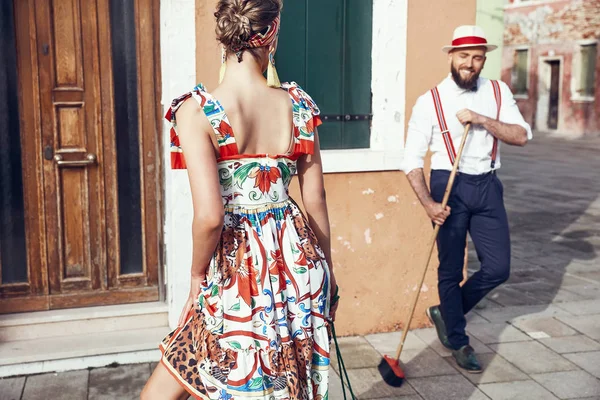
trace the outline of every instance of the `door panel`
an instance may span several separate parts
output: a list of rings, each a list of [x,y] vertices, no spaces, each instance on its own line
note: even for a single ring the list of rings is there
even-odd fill
[[[76,291],[105,289],[101,277],[101,267],[106,264],[103,253],[106,246],[103,237],[105,215],[101,163],[83,163],[92,157],[102,160],[102,150],[99,144],[101,137],[101,119],[97,36],[97,19],[95,2],[76,0],[45,0],[36,2],[36,14],[38,45],[41,49],[40,64],[40,95],[42,111],[42,135],[44,146],[53,149],[54,158],[44,161],[44,176],[45,206],[47,214],[48,260],[49,264],[50,294],[60,294]]]
[[[21,155],[27,260],[26,279],[18,287],[0,280],[0,313],[159,300],[160,228],[162,210],[160,206],[161,181],[160,104],[157,90],[160,86],[158,46],[159,0],[13,0],[18,70],[19,98],[10,104],[19,106],[22,151]],[[118,19],[119,7],[124,10],[128,20]],[[5,191],[7,184],[0,179],[0,189]],[[8,274],[23,273],[11,268]],[[129,24],[125,33],[122,29],[122,23]],[[121,99],[124,84],[127,95]],[[18,179],[17,174],[11,173],[11,179]]]

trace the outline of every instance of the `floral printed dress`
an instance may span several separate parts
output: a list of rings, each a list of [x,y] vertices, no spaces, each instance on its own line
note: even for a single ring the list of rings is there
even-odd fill
[[[314,128],[320,124],[319,108],[296,83],[281,86],[289,93],[293,108],[294,135],[292,152],[287,155],[245,155],[238,152],[234,133],[222,106],[200,84],[191,92],[174,100],[166,117],[173,125],[171,132],[172,168],[186,168],[176,132],[175,112],[186,99],[192,97],[199,103],[214,129],[219,147],[218,171],[225,214],[224,227],[196,306],[190,313],[186,324],[169,334],[160,345],[163,355],[162,362],[177,380],[196,398],[227,400],[250,399],[295,400],[328,399],[329,341],[330,271],[316,238],[298,207],[288,195],[288,186],[296,170],[296,161],[302,154],[312,154],[314,147]]]

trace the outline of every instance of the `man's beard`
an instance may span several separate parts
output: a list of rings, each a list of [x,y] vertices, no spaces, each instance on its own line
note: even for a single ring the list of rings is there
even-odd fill
[[[471,90],[476,87],[477,81],[479,77],[481,70],[479,73],[475,73],[471,78],[467,79],[463,79],[460,74],[458,70],[456,69],[454,65],[451,65],[451,72],[454,80],[459,87],[465,90]],[[473,68],[470,70],[474,72]]]

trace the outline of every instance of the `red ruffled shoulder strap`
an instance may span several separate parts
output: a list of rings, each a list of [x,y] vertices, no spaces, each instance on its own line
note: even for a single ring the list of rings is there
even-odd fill
[[[281,84],[282,88],[288,92],[292,100],[293,106],[294,140],[294,154],[314,154],[314,142],[315,128],[322,124],[320,109],[311,97],[295,82]]]
[[[225,112],[221,104],[211,95],[206,90],[202,84],[198,84],[193,90],[173,100],[170,107],[165,116],[165,118],[171,123],[170,137],[171,169],[186,169],[186,164],[177,131],[176,112],[183,103],[191,97],[195,98],[201,108],[208,119],[214,131],[219,147],[220,156],[225,157],[238,154],[237,146],[231,125]]]

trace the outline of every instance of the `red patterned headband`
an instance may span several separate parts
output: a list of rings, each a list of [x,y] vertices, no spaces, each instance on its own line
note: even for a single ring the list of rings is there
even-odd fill
[[[259,32],[253,35],[244,46],[246,48],[256,48],[271,45],[276,39],[278,35],[280,27],[280,18],[279,16],[273,20],[271,24],[267,27],[267,31],[264,33]]]

